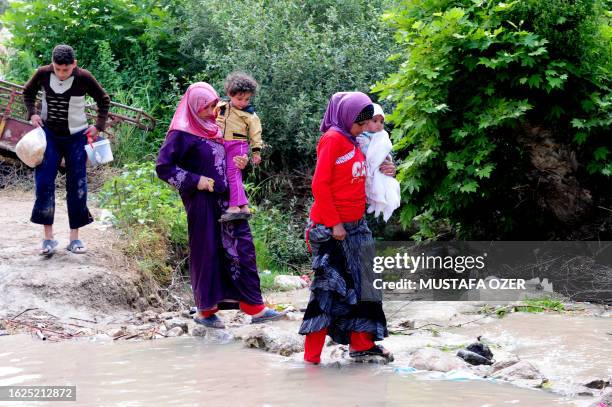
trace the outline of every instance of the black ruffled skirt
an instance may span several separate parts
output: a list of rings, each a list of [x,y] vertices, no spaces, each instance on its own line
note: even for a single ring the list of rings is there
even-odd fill
[[[374,289],[372,284],[374,277],[372,265],[374,253],[374,242],[366,220],[343,224],[348,234],[343,242],[333,239],[331,229],[324,226],[309,224],[307,238],[312,249],[312,267],[315,272],[310,298],[299,333],[304,335],[327,328],[328,334],[338,344],[349,344],[351,332],[367,332],[372,334],[374,341],[379,341],[388,336],[385,316],[382,307],[382,292]]]

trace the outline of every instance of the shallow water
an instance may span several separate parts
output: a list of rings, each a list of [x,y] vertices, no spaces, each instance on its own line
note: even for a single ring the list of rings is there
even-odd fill
[[[473,337],[480,335],[497,344],[504,345],[505,349],[534,364],[549,378],[555,380],[562,376],[579,378],[588,377],[605,378],[612,374],[612,318],[588,316],[570,316],[563,314],[532,314],[518,312],[488,324],[477,326],[467,326],[449,331]]]
[[[394,373],[393,365],[382,367],[374,365],[324,366],[306,366],[299,362],[257,350],[245,349],[242,344],[216,345],[207,343],[201,338],[186,337],[152,341],[107,343],[77,342],[50,343],[34,339],[24,334],[0,338],[0,385],[77,385],[77,402],[65,405],[146,406],[176,405],[181,406],[286,406],[290,405],[379,406],[411,405],[420,407],[435,406],[471,407],[516,406],[575,406],[581,404],[563,400],[557,396],[540,391],[519,389],[508,385],[480,381],[476,382],[425,381],[414,376]],[[59,405],[47,402],[36,405]]]

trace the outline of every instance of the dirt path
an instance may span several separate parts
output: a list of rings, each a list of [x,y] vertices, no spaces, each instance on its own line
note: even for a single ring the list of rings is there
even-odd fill
[[[119,249],[119,241],[115,230],[97,221],[82,229],[81,236],[88,248],[88,253],[79,255],[67,251],[69,232],[65,200],[59,197],[56,200],[55,237],[60,244],[55,255],[49,259],[39,255],[42,236],[42,227],[32,224],[29,219],[33,201],[33,193],[4,191],[0,191],[0,222],[2,233],[0,241],[0,318],[12,316],[29,308],[35,308],[64,320],[71,318],[95,319],[132,310],[140,301],[138,274],[129,270],[128,261]],[[89,207],[97,220],[100,212],[97,208]]]

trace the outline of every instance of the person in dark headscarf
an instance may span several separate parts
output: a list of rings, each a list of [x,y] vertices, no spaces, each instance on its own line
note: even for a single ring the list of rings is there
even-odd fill
[[[299,333],[306,336],[304,360],[311,363],[319,363],[326,335],[330,335],[336,343],[350,344],[350,356],[357,358],[373,355],[392,361],[394,356],[383,347],[374,343],[381,340],[388,335],[380,291],[374,290],[371,263],[373,256],[374,244],[371,233],[364,218],[366,201],[365,181],[366,177],[366,160],[357,143],[356,136],[362,133],[373,116],[374,108],[371,99],[362,92],[341,92],[333,95],[329,102],[320,129],[323,134],[317,146],[317,162],[312,182],[314,202],[310,212],[310,220],[306,233],[306,239],[313,255],[312,265],[316,275],[311,288],[311,295]],[[388,163],[380,169],[391,176],[395,175],[395,167]]]
[[[252,322],[256,323],[279,319],[283,314],[265,307],[261,294],[256,262],[256,254],[250,229],[247,220],[238,220],[221,224],[217,221],[228,203],[225,154],[222,135],[214,117],[214,109],[219,99],[215,90],[208,83],[200,82],[190,86],[178,106],[158,156],[156,170],[159,177],[173,186],[178,190],[187,213],[190,260],[190,276],[195,301],[198,311],[194,318],[196,322],[212,328],[224,328],[224,324],[216,314],[220,307],[232,307],[237,302],[242,311],[252,316]],[[244,168],[248,160],[247,156],[238,156],[233,159],[237,167]]]

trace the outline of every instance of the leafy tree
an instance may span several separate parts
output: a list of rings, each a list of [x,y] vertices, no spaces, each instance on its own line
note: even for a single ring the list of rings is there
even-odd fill
[[[453,226],[460,236],[468,237],[479,234],[474,226],[484,224],[497,236],[508,236],[520,222],[530,222],[536,229],[540,220],[534,213],[521,211],[515,188],[525,181],[525,168],[529,167],[529,157],[519,137],[527,128],[542,127],[552,131],[560,143],[571,143],[585,161],[589,172],[595,176],[612,175],[609,130],[611,120],[610,93],[610,15],[599,0],[567,1],[526,0],[507,3],[495,0],[404,0],[383,17],[396,31],[396,41],[402,49],[391,58],[401,63],[399,70],[377,84],[374,89],[383,98],[395,104],[395,109],[389,119],[396,125],[392,135],[403,163],[398,168],[404,202],[400,217],[406,227],[416,220],[420,228],[417,238],[433,238],[442,226]]]

